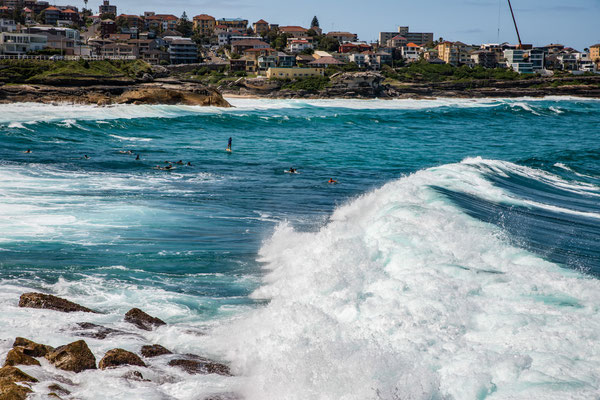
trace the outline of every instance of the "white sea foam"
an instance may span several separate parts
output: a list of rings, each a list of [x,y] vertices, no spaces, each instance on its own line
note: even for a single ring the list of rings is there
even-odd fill
[[[336,210],[329,223],[316,233],[301,233],[282,223],[259,252],[267,273],[262,286],[252,297],[270,300],[269,304],[215,330],[211,345],[225,353],[237,371],[249,377],[242,388],[248,399],[438,399],[596,398],[600,384],[600,346],[596,346],[600,329],[600,281],[563,269],[509,243],[500,230],[467,216],[430,186],[459,187],[468,192],[478,185],[469,173],[460,178],[461,172],[486,161],[471,159],[464,163],[421,171],[361,197]],[[486,196],[500,196],[499,191]]]

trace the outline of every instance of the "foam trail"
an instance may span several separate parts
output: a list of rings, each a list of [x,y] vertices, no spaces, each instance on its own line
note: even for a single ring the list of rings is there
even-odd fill
[[[282,223],[259,252],[268,272],[261,287],[252,297],[271,300],[268,305],[230,323],[214,333],[211,344],[227,354],[237,371],[250,376],[243,390],[248,399],[480,399],[539,398],[554,399],[595,397],[600,383],[600,347],[594,346],[600,330],[600,282],[565,269],[511,245],[499,229],[469,217],[432,187],[461,187],[464,191],[487,190],[471,177],[482,173],[472,160],[462,163],[421,171],[384,186],[337,209],[328,224],[316,233],[301,233]],[[487,196],[502,195],[498,189]]]

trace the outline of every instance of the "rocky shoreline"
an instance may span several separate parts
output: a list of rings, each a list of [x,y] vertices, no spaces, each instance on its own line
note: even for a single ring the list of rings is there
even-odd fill
[[[282,88],[282,83],[275,82],[264,79],[247,79],[224,86],[218,87],[219,91],[225,95],[277,99],[423,99],[444,97],[445,98],[505,98],[528,97],[568,96],[591,98],[600,98],[600,76],[589,76],[562,78],[541,78],[513,81],[497,81],[487,80],[460,82],[421,83],[391,84],[385,82],[385,77],[379,73],[373,72],[352,72],[337,74],[331,77],[331,85],[319,91],[291,90]]]
[[[128,367],[135,367],[123,371],[122,378],[130,381],[151,382],[144,375],[146,370],[150,370],[157,361],[190,375],[207,375],[214,374],[227,377],[233,376],[228,365],[194,354],[177,354],[157,343],[148,343],[141,346],[139,354],[116,347],[105,352],[99,362],[85,340],[80,340],[60,346],[56,348],[21,337],[16,337],[0,371],[0,400],[23,400],[33,394],[55,399],[72,399],[71,390],[78,385],[66,376],[62,376],[57,372],[64,371],[77,374],[95,369],[99,375],[102,371]],[[52,312],[77,313],[84,319],[86,313],[98,314],[99,312],[55,296],[41,293],[23,293],[19,300],[19,307],[49,310]],[[131,333],[86,322],[79,322],[74,330],[73,335],[103,340],[110,338],[112,342],[121,335],[127,335]],[[139,330],[150,331],[167,324],[163,321],[146,313],[138,308],[133,308],[124,315],[124,321]],[[48,376],[42,369],[42,365],[49,365],[57,370],[55,377],[58,382],[44,383],[44,387],[40,388],[41,376]],[[203,400],[240,400],[241,396],[231,393],[204,396]],[[28,368],[28,374],[22,370],[23,365]]]
[[[197,83],[183,82],[168,80],[158,80],[153,82],[137,83],[126,85],[102,85],[100,81],[99,85],[85,86],[61,86],[32,84],[22,85],[8,85],[0,86],[0,104],[29,102],[55,104],[59,103],[90,104],[102,106],[117,104],[175,104],[222,107],[231,107],[218,90]]]

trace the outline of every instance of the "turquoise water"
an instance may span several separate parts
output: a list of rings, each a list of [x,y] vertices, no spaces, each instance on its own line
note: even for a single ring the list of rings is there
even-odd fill
[[[29,289],[56,293],[107,313],[93,321],[120,327],[120,316],[134,305],[168,321],[171,326],[145,337],[181,352],[199,352],[231,363],[239,378],[176,376],[177,385],[156,380],[144,387],[143,398],[198,398],[203,393],[235,391],[250,399],[290,398],[349,399],[382,398],[587,398],[600,390],[600,350],[597,346],[600,260],[600,148],[598,144],[599,101],[557,98],[541,100],[320,101],[231,100],[237,108],[221,109],[169,106],[122,106],[102,108],[84,106],[0,105],[0,285],[5,327],[0,333],[7,342],[18,333],[56,345],[77,336],[65,328],[82,317],[58,316],[55,321],[27,324],[33,313],[13,307],[17,295]],[[79,381],[79,398],[103,398],[89,393],[107,379],[119,394],[130,389],[113,376],[97,381],[91,378]],[[91,342],[98,354],[117,345],[137,351],[142,340],[135,331],[121,343]],[[165,171],[154,168],[180,160],[193,164]],[[229,137],[233,137],[233,154],[224,151]],[[300,174],[284,173],[293,166]]]

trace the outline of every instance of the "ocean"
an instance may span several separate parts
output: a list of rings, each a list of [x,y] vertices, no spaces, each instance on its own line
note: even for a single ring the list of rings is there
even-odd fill
[[[143,344],[159,343],[176,353],[205,356],[229,364],[235,376],[191,375],[167,365],[168,357],[148,360],[149,368],[129,367],[76,374],[58,371],[48,363],[21,368],[39,379],[31,399],[47,398],[49,383],[58,382],[79,399],[203,399],[215,394],[251,400],[292,399],[600,399],[600,101],[564,97],[539,99],[335,100],[276,100],[230,99],[235,109],[128,105],[110,106],[0,104],[0,362],[18,335],[54,347],[81,339],[76,323],[89,322],[126,332],[104,339],[84,338],[98,360],[115,346],[138,353]],[[54,294],[102,312],[98,315],[18,308],[20,294],[34,290]],[[147,333],[123,321],[123,315],[136,306],[169,324]],[[124,371],[140,370],[147,381],[124,379]],[[156,169],[181,160],[172,171]],[[225,152],[229,136],[233,138],[233,153]],[[293,166],[299,174],[284,173]]]

